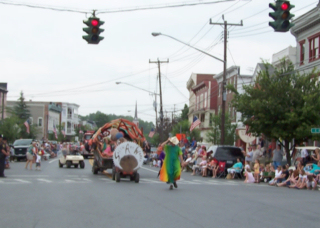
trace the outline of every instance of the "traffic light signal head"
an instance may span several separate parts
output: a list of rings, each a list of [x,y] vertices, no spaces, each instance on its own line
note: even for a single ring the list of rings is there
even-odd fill
[[[292,5],[291,5],[289,1],[278,0],[274,3],[270,3],[269,6],[271,8],[275,11],[270,13],[269,12],[269,16],[273,18],[274,20],[273,22],[269,22],[269,26],[271,26],[277,32],[286,32],[290,30],[290,28],[294,26],[295,25],[289,21],[294,17],[294,14],[290,14],[290,10],[296,6]]]
[[[87,20],[82,22],[88,26],[88,27],[82,29],[89,35],[87,35],[83,36],[83,40],[84,38],[88,43],[89,44],[98,44],[102,39],[103,41],[104,37],[98,36],[105,30],[99,27],[105,23],[102,21],[100,21],[100,19],[96,17],[91,17],[87,19],[89,20]]]

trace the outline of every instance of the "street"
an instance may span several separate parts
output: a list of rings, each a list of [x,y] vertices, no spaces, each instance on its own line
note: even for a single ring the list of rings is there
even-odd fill
[[[319,191],[299,190],[268,186],[264,183],[258,184],[245,184],[239,180],[232,180],[205,178],[198,176],[192,176],[188,173],[182,172],[182,179],[178,183],[178,188],[170,191],[167,184],[158,181],[157,176],[158,169],[145,165],[139,170],[141,179],[139,185],[123,178],[119,184],[111,180],[111,175],[105,174],[92,175],[90,161],[86,160],[86,169],[58,168],[57,158],[42,162],[42,171],[24,170],[24,162],[11,163],[11,169],[5,171],[7,178],[0,180],[0,187],[2,196],[0,200],[1,205],[0,214],[2,228],[29,227],[169,227],[229,227],[233,226],[242,227],[319,227],[319,215],[318,206],[320,202]]]

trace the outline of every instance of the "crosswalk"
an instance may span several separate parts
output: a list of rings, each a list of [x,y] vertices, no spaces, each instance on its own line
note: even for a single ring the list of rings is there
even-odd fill
[[[25,175],[12,175],[5,179],[0,179],[0,185],[33,184],[87,184],[95,182],[103,182],[108,184],[112,184],[117,183],[111,179],[107,176],[103,175],[94,176],[84,175],[65,175],[63,178],[59,177],[60,178],[51,177],[48,175],[35,175],[31,176]],[[177,183],[184,185],[227,185],[231,186],[243,184],[242,182],[238,181],[208,180],[210,179],[202,180],[188,180],[182,179]],[[146,178],[140,177],[140,184],[162,184],[164,183],[155,178]],[[131,181],[127,178],[123,179],[120,181],[127,182]]]

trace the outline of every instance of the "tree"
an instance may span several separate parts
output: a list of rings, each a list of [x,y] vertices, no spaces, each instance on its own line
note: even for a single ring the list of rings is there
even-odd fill
[[[194,129],[191,133],[190,131],[190,127],[191,125],[188,120],[184,120],[174,125],[172,131],[171,130],[172,135],[177,135],[175,134],[180,133],[180,127],[181,129],[181,133],[188,135],[190,135],[191,139],[194,137],[196,141],[200,141],[201,140],[200,131],[199,129]]]
[[[185,104],[181,114],[181,120],[188,120],[189,108],[187,104]]]
[[[212,124],[212,126],[209,132],[207,132],[206,137],[206,141],[211,142],[215,145],[219,145],[221,137],[221,120],[222,114],[220,111],[218,115],[213,115],[211,120]],[[225,112],[225,144],[228,145],[233,145],[235,141],[236,134],[235,133],[237,126],[236,124],[232,124],[232,119],[227,112],[226,114]]]
[[[20,96],[18,100],[19,102],[14,106],[12,111],[14,115],[18,116],[20,119],[25,121],[30,118],[31,115],[29,110],[26,104],[24,96],[22,90],[20,93]]]
[[[293,141],[298,144],[312,137],[310,129],[320,125],[320,117],[319,113],[320,107],[320,89],[317,83],[318,77],[314,77],[319,74],[314,70],[310,73],[301,75],[295,71],[292,63],[286,60],[282,60],[279,67],[274,67],[270,64],[264,63],[265,70],[259,72],[254,85],[243,86],[244,94],[239,94],[234,88],[228,87],[236,93],[232,104],[237,110],[242,113],[242,117],[245,124],[249,126],[251,132],[257,135],[263,134],[269,138],[277,139],[285,148],[287,161],[291,166],[291,157],[289,143]]]
[[[21,129],[17,123],[19,122],[19,118],[15,116],[12,116],[5,119],[0,122],[0,131],[8,140],[8,142],[13,143],[18,137],[19,139]]]

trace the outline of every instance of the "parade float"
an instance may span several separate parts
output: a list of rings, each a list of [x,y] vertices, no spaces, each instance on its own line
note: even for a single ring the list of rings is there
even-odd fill
[[[94,155],[94,160],[92,170],[93,173],[96,174],[100,171],[101,172],[108,169],[112,169],[112,179],[119,183],[121,178],[130,177],[130,180],[139,183],[139,176],[138,169],[142,166],[144,157],[143,154],[142,146],[145,139],[141,131],[136,124],[125,119],[115,119],[110,122],[105,124],[103,127],[99,128],[92,138],[90,144],[92,144],[92,151]],[[103,142],[106,137],[111,140],[111,144],[115,147],[113,154],[107,157],[103,155],[102,150]]]

